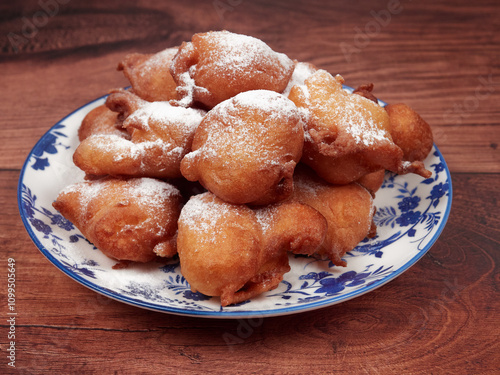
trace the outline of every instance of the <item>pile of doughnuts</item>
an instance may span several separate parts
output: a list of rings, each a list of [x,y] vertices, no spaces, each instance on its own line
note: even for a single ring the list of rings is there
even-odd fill
[[[277,287],[289,269],[289,253],[325,258],[339,266],[346,266],[343,256],[365,238],[375,235],[373,200],[387,170],[400,174],[416,173],[426,178],[431,174],[422,163],[433,146],[431,127],[405,103],[381,107],[372,92],[373,84],[361,86],[351,94],[343,89],[343,78],[309,64],[292,60],[284,54],[275,52],[264,42],[255,38],[225,31],[194,34],[192,40],[151,55],[134,53],[127,56],[117,65],[131,83],[131,88],[111,90],[105,103],[86,114],[78,133],[80,143],[73,156],[74,164],[85,172],[86,178],[61,190],[53,206],[82,232],[84,236],[106,255],[122,262],[147,262],[178,255],[182,274],[195,292],[220,297],[222,307],[241,302]]]

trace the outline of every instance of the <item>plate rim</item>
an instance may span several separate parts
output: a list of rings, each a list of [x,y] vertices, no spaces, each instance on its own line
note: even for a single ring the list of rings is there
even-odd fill
[[[34,151],[41,147],[45,138],[59,125],[76,113],[107,97],[110,94],[105,94],[77,108],[50,127],[40,138],[31,149],[26,158],[19,175],[17,190],[18,209],[24,226],[31,240],[42,254],[49,260],[51,264],[75,281],[91,290],[114,300],[133,306],[156,312],[172,314],[182,316],[223,319],[235,319],[259,317],[274,317],[306,312],[342,303],[370,292],[382,286],[398,277],[405,272],[421,259],[430,249],[438,239],[445,227],[450,214],[453,197],[452,179],[448,166],[441,152],[434,142],[433,146],[443,164],[449,186],[448,198],[441,222],[438,228],[424,248],[406,262],[398,269],[382,279],[374,282],[366,287],[340,295],[301,305],[288,306],[270,310],[257,310],[235,311],[228,310],[206,311],[188,310],[176,307],[171,307],[154,303],[142,301],[122,295],[93,283],[72,272],[63,266],[42,244],[28,222],[22,206],[22,187],[26,170]],[[379,100],[383,107],[387,104]],[[343,87],[347,89],[353,89],[347,86]]]

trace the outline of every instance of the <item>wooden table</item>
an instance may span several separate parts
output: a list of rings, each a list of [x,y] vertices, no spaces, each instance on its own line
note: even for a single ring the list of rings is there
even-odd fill
[[[0,374],[165,374],[236,373],[273,374],[283,373],[422,374],[498,374],[500,366],[499,339],[499,264],[500,82],[500,4],[497,0],[463,1],[273,1],[232,0],[168,2],[27,0],[0,4],[1,139],[0,168],[1,308],[1,347]],[[452,173],[454,196],[450,218],[439,240],[415,266],[387,285],[361,297],[334,306],[300,314],[264,319],[252,333],[233,346],[226,343],[227,334],[237,335],[245,321],[190,318],[148,311],[105,298],[69,279],[46,260],[31,241],[22,224],[17,208],[16,191],[21,166],[33,145],[53,124],[75,109],[114,88],[128,85],[121,73],[115,71],[117,63],[127,52],[154,52],[190,39],[194,32],[225,29],[261,38],[274,49],[302,61],[308,61],[333,73],[341,73],[350,87],[374,81],[377,95],[388,102],[406,102],[431,123],[436,141]],[[9,256],[16,259],[16,369],[8,368],[7,276]]]

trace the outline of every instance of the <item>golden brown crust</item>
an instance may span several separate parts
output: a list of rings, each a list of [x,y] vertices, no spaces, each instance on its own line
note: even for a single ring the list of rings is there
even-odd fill
[[[385,107],[390,119],[390,132],[395,143],[402,149],[404,154],[403,159],[409,161],[422,161],[427,157],[433,146],[433,138],[432,131],[428,123],[423,120],[420,115],[407,105],[402,103],[397,104],[390,104]]]
[[[104,104],[95,108],[88,113],[83,120],[78,132],[79,141],[82,141],[92,135],[97,134],[113,134],[128,138],[129,136],[126,130],[122,128],[122,124],[118,119],[118,114],[108,109]]]
[[[184,157],[181,163],[181,171],[184,177],[191,181],[198,181],[206,188],[221,198],[231,203],[270,204],[286,198],[292,193],[292,177],[294,168],[301,156],[303,144],[303,129],[299,114],[292,102],[279,94],[264,90],[256,90],[242,93],[220,104],[206,115],[197,130],[193,141],[192,152]]]
[[[97,134],[83,140],[77,148],[73,156],[74,164],[89,175],[100,176],[108,175],[117,176],[168,178],[181,177],[180,164],[183,157],[190,151],[195,132],[204,115],[204,111],[180,107],[175,107],[166,102],[157,102],[149,103],[126,91],[116,91],[108,97],[108,104],[124,118],[123,125],[130,135],[129,139],[110,134]]]
[[[298,107],[302,108],[306,134],[302,161],[310,166],[325,180],[334,184],[347,184],[355,181],[367,174],[382,169],[387,169],[396,173],[418,172],[425,175],[421,168],[408,168],[403,165],[403,152],[391,139],[389,117],[386,111],[376,103],[361,96],[348,93],[342,89],[343,78],[339,76],[334,77],[321,69],[305,80],[305,85],[297,85],[292,88],[289,97]]]
[[[336,265],[345,266],[346,262],[341,259],[345,253],[354,249],[360,241],[369,235],[374,228],[373,220],[374,210],[372,195],[364,188],[356,183],[339,186],[331,185],[322,180],[308,168],[300,167],[296,172],[294,179],[295,188],[292,200],[306,204],[314,208],[324,216],[328,225],[326,237],[322,245],[315,253],[326,256]]]
[[[178,47],[172,47],[154,54],[145,54],[135,53],[127,55],[118,65],[118,70],[123,70],[124,74],[130,82],[134,93],[141,98],[150,102],[157,101],[177,100],[176,84],[169,71],[170,64],[173,58],[178,51]]]
[[[108,178],[89,182],[83,182],[69,186],[60,193],[53,205],[61,214],[69,220],[81,231],[84,236],[106,255],[117,260],[128,260],[138,262],[147,262],[155,259],[157,255],[172,257],[176,253],[174,241],[177,228],[177,220],[180,213],[181,197],[179,191],[167,183],[150,179],[135,179],[125,180]]]
[[[142,99],[130,90],[120,89],[114,89],[109,92],[108,98],[107,96],[105,104],[111,111],[118,113],[118,119],[122,122],[134,112],[145,105],[148,102]]]
[[[212,296],[220,296],[222,306],[241,302],[277,287],[282,280],[284,274],[290,270],[288,262],[288,251],[296,251],[302,253],[313,253],[324,240],[326,229],[326,222],[323,216],[311,207],[295,202],[288,202],[269,206],[259,209],[252,209],[247,206],[227,203],[208,192],[191,198],[182,211],[179,221],[178,248],[182,274],[190,284],[193,290]]]
[[[381,169],[381,170],[373,172],[363,176],[359,179],[356,182],[368,190],[373,195],[379,190],[383,183],[385,176],[385,170]]]
[[[356,94],[364,97],[378,104],[378,100],[372,92],[374,87],[373,83],[369,83],[367,84],[361,85],[356,88],[353,92],[353,94]]]
[[[184,42],[172,62],[170,72],[178,86],[178,91],[180,103],[185,106],[189,106],[196,102],[201,103],[208,108],[212,108],[219,103],[233,97],[239,93],[252,90],[263,89],[281,92],[285,89],[293,71],[294,62],[282,54],[276,53],[263,42],[254,38],[225,31],[216,31],[193,35],[191,42]]]

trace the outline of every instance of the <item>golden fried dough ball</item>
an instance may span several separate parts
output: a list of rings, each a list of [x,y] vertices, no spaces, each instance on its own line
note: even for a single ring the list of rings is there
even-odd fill
[[[127,55],[118,65],[118,70],[123,70],[124,74],[131,84],[133,92],[141,98],[148,101],[167,101],[177,99],[176,84],[171,75],[169,69],[171,62],[178,50],[178,47],[172,47],[154,54],[145,54],[135,53]]]
[[[208,112],[198,128],[193,141],[192,152],[186,155],[181,163],[181,171],[184,177],[191,181],[198,181],[207,189],[222,199],[232,203],[268,204],[284,199],[290,195],[293,189],[293,171],[301,156],[303,144],[303,129],[298,110],[292,102],[280,94],[265,90],[255,90],[242,93],[220,104]]]
[[[292,88],[289,97],[303,112],[306,134],[302,161],[310,166],[323,178],[330,183],[339,184],[346,184],[355,181],[364,175],[382,169],[387,169],[401,174],[415,172],[428,177],[430,172],[426,170],[421,162],[409,163],[403,162],[403,152],[392,140],[389,130],[389,117],[384,109],[374,102],[359,95],[350,94],[342,89],[343,78],[339,76],[334,77],[324,70],[319,70],[306,80],[304,85],[297,85]]]
[[[178,93],[181,105],[189,106],[196,102],[200,103],[209,108],[242,92],[252,90],[263,89],[281,92],[285,89],[294,69],[294,62],[285,55],[273,51],[269,46],[259,39],[226,31],[216,31],[193,35],[191,42],[184,42],[179,49],[171,64],[170,71],[178,87]]]
[[[118,114],[108,109],[105,105],[101,105],[90,111],[84,118],[78,132],[78,137],[80,141],[82,141],[90,136],[94,134],[112,134],[126,138],[130,138],[126,130],[122,128],[122,123],[118,119]]]
[[[364,188],[356,183],[338,186],[329,184],[320,179],[310,170],[302,167],[296,171],[294,178],[295,187],[292,200],[306,204],[314,208],[326,218],[328,228],[325,240],[316,253],[321,256],[326,256],[336,265],[343,266],[347,265],[341,258],[345,253],[354,249],[361,240],[368,236],[374,235],[376,229],[373,223],[374,208],[372,195]]]
[[[82,233],[85,237],[107,256],[119,260],[127,260],[139,262],[147,262],[155,259],[157,255],[170,257],[176,254],[176,241],[177,220],[180,213],[181,196],[178,190],[168,183],[154,179],[144,178],[126,180],[107,178],[105,179],[76,183],[65,188],[59,195],[53,205],[62,215],[73,223]]]
[[[256,276],[261,264],[262,240],[262,231],[253,211],[245,205],[234,205],[226,203],[210,193],[205,193],[191,198],[183,208],[178,222],[179,226],[177,244],[182,274],[190,284],[193,291],[197,291],[210,296],[220,296],[222,306],[238,302],[237,293],[249,280]]]
[[[290,270],[287,251],[294,250],[305,252],[313,252],[322,243],[326,229],[325,219],[315,210],[308,206],[295,203],[277,204],[264,209],[252,210],[248,206],[232,204],[223,201],[211,193],[207,192],[191,198],[183,208],[179,220],[177,244],[182,274],[189,283],[193,291],[197,291],[210,296],[220,296],[222,306],[240,302],[277,287],[283,278],[284,274]]]
[[[385,170],[381,169],[381,170],[367,174],[358,179],[356,182],[365,188],[370,192],[373,194],[377,192],[380,188],[384,181],[385,175]]]
[[[394,142],[397,145],[402,149],[404,154],[403,159],[411,162],[416,161],[422,161],[427,157],[433,146],[433,137],[431,129],[428,123],[423,120],[420,115],[407,105],[401,103],[399,104],[390,104],[385,107],[390,119],[390,132]]]
[[[90,175],[99,176],[107,175],[118,176],[169,178],[180,177],[180,163],[185,154],[191,150],[191,145],[196,129],[204,115],[204,111],[189,108],[175,107],[166,102],[144,102],[141,106],[125,119],[123,126],[130,134],[130,140],[114,135],[104,134],[91,136],[80,143],[74,154],[73,158],[75,165]],[[126,113],[130,111],[125,104],[121,109]],[[134,105],[130,106],[135,109]]]

